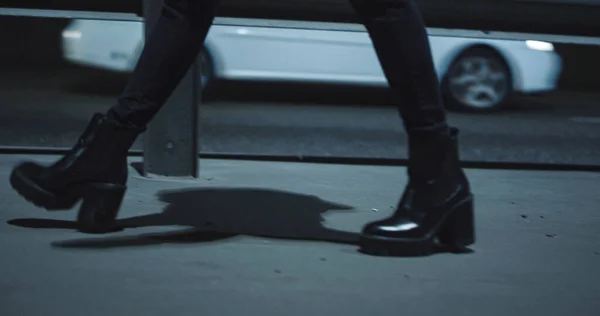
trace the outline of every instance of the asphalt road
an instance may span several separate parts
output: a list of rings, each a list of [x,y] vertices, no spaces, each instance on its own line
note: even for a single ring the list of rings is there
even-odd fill
[[[207,97],[200,110],[201,151],[207,153],[234,153],[396,158],[406,156],[406,140],[398,115],[387,92],[383,90],[340,86],[333,87],[300,85],[225,83]],[[465,160],[587,164],[600,164],[600,96],[584,96],[560,91],[544,97],[519,98],[515,103],[515,109],[495,114],[473,114],[451,113],[448,121],[461,129],[462,156]],[[3,71],[0,76],[0,145],[19,146],[71,146],[94,112],[106,110],[115,100],[125,83],[126,76],[72,68],[32,72],[20,70]],[[141,148],[141,138],[134,147]]]

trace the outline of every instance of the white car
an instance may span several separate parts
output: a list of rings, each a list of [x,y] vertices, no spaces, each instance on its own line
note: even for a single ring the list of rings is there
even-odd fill
[[[210,30],[200,57],[202,64],[201,81],[204,88],[210,87],[216,79],[312,82],[388,86],[367,31],[347,31],[214,25]],[[495,40],[439,36],[430,36],[433,57],[448,107],[455,110],[482,111],[492,111],[502,108],[514,93],[528,94],[549,91],[556,88],[562,65],[561,58],[555,53],[552,43],[536,41],[508,40]],[[64,57],[71,63],[130,73],[134,68],[144,44],[144,23],[138,22],[102,21],[96,20],[73,20],[62,32]]]

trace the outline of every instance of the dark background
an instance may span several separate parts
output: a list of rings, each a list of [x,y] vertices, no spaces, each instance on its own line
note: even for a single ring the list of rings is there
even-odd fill
[[[592,35],[600,35],[600,2],[589,0],[416,0],[429,27],[440,27],[487,30],[524,31],[536,33]],[[355,18],[347,0],[221,0],[219,16],[326,21],[354,22]],[[52,1],[28,0],[2,0],[2,7],[105,11],[141,13],[141,1],[121,0],[56,0]]]

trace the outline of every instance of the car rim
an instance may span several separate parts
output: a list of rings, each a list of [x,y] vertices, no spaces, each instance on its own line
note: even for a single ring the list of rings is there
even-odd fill
[[[450,89],[453,97],[464,105],[475,108],[489,108],[493,107],[502,101],[508,92],[508,84],[509,80],[508,75],[503,66],[497,61],[493,59],[482,57],[468,57],[460,60],[453,68],[449,81]]]

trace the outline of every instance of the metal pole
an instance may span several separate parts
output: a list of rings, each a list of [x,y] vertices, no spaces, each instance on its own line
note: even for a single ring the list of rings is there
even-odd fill
[[[149,125],[145,134],[144,163],[144,174],[181,177],[189,176],[198,177],[199,168],[198,157],[198,108],[200,89],[200,83],[198,79],[200,65],[196,61],[160,112],[156,115]],[[144,0],[144,15],[146,19],[146,39],[159,18],[163,2],[162,0]]]

